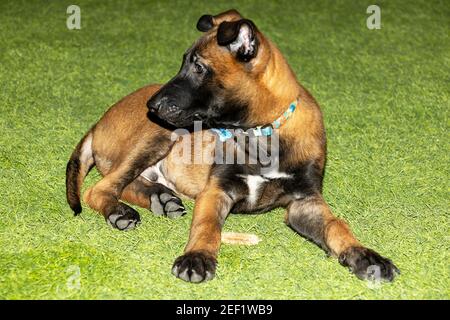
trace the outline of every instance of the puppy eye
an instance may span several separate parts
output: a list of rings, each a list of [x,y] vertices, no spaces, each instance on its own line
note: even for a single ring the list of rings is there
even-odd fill
[[[205,68],[201,65],[197,63],[194,64],[194,69],[195,73],[203,73],[204,69]]]

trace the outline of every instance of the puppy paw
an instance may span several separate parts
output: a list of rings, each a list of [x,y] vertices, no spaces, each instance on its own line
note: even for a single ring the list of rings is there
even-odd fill
[[[216,267],[216,260],[212,257],[204,253],[200,252],[189,252],[184,255],[179,257],[176,259],[172,268],[172,274],[181,279],[188,282],[197,283],[210,280],[214,278]]]
[[[140,217],[137,211],[127,205],[123,203],[119,203],[114,209],[108,216],[106,220],[111,226],[122,231],[134,229],[140,222]]]
[[[340,264],[349,268],[351,272],[355,274],[359,279],[366,280],[379,280],[391,282],[400,272],[398,268],[394,265],[390,259],[383,257],[376,252],[370,249],[362,247],[351,247],[342,253],[339,257],[339,262]]]
[[[150,196],[151,203],[151,207],[150,209],[154,214],[159,215],[164,215],[170,218],[175,218],[185,215],[186,211],[182,202],[181,199],[170,193],[165,192],[161,193],[155,193]]]

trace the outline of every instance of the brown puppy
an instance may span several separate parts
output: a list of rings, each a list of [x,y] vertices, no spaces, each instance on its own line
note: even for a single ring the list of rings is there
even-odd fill
[[[122,230],[131,229],[140,221],[138,213],[120,200],[149,209],[156,214],[177,217],[183,215],[185,211],[179,196],[185,196],[196,200],[189,240],[183,255],[176,259],[172,269],[173,274],[186,281],[199,282],[214,277],[223,223],[230,212],[264,212],[279,206],[287,208],[286,223],[296,231],[316,243],[346,266],[362,280],[374,275],[391,282],[398,271],[390,260],[361,245],[351,232],[346,223],[334,216],[322,196],[322,184],[326,154],[326,140],[320,108],[311,95],[301,86],[279,50],[256,27],[252,21],[245,19],[234,9],[213,17],[209,15],[202,16],[196,27],[205,34],[186,51],[180,72],[165,86],[153,85],[140,89],[114,105],[78,144],[67,166],[67,200],[76,214],[81,212],[80,187],[85,176],[95,164],[104,178],[85,192],[84,200],[93,209],[99,211],[112,226]],[[276,166],[268,165],[259,158],[253,163],[248,147],[251,141],[258,143],[267,137],[265,147],[276,151]],[[191,131],[195,119],[201,119],[206,128],[238,128],[246,131],[226,140],[229,130],[222,130],[218,137],[212,130],[202,130],[199,144],[194,143],[196,134]],[[222,137],[224,153],[246,151],[245,161],[216,161]],[[186,137],[191,138],[190,154],[201,161],[180,161],[180,146]],[[174,128],[188,128],[190,131],[173,139]],[[244,135],[244,144],[238,139]]]

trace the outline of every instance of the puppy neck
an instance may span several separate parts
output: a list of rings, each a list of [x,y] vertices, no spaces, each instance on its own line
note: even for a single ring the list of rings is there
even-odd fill
[[[251,116],[261,124],[271,123],[286,111],[291,102],[295,101],[300,94],[301,88],[292,70],[277,47],[268,40],[263,38],[261,48],[259,60],[255,65],[255,69],[259,69],[256,73],[260,75],[257,82],[258,90],[256,95],[255,95],[251,109],[255,113]]]

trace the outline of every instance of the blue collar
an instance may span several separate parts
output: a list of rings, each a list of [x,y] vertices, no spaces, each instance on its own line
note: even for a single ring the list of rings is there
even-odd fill
[[[246,130],[246,133],[257,137],[260,136],[270,136],[273,134],[274,130],[280,128],[288,119],[296,109],[298,103],[298,99],[297,99],[291,103],[286,111],[279,117],[274,121],[272,123],[261,126],[259,126]],[[231,130],[223,128],[212,128],[211,130],[217,134],[221,142],[224,142],[229,139],[233,138],[234,134]]]

